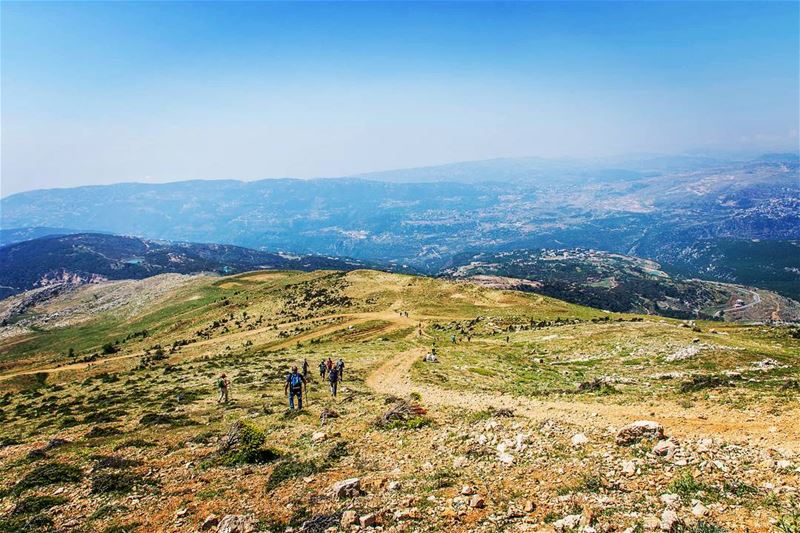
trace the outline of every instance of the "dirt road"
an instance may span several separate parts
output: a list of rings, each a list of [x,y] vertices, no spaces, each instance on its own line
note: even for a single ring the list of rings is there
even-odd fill
[[[584,427],[605,428],[609,426],[620,427],[636,420],[649,419],[663,424],[668,434],[676,437],[705,438],[721,438],[727,442],[778,448],[795,453],[800,451],[800,414],[797,410],[777,416],[765,415],[756,416],[718,406],[704,405],[687,409],[670,402],[661,402],[655,406],[633,405],[628,406],[595,402],[561,401],[542,401],[499,393],[490,393],[453,390],[413,382],[410,373],[412,365],[421,359],[427,351],[421,347],[406,351],[387,361],[367,377],[366,384],[378,393],[406,397],[412,392],[420,393],[424,405],[432,407],[450,407],[480,410],[491,408],[510,408],[518,415],[535,420],[558,419]]]

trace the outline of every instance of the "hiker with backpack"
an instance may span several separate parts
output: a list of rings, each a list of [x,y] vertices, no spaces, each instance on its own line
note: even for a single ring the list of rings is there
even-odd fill
[[[217,403],[228,403],[229,395],[228,391],[229,387],[229,382],[227,378],[225,373],[222,373],[217,381],[217,385],[219,389],[220,393]]]
[[[319,364],[319,369],[320,377],[323,381],[324,380],[326,376],[327,367],[325,361],[323,360],[325,359],[321,360]]]
[[[345,365],[345,364],[342,358],[339,358],[336,364],[336,367],[338,371],[339,376],[339,381],[343,381],[343,373]]]
[[[306,358],[305,357],[302,365],[303,371],[303,377],[308,377],[309,366],[308,362]]]
[[[284,389],[285,394],[288,394],[289,398],[289,408],[294,410],[294,398],[297,397],[298,403],[298,410],[302,410],[302,396],[307,384],[304,376],[298,372],[297,366],[293,366],[290,373],[287,376]]]
[[[339,379],[339,375],[338,368],[334,366],[328,372],[328,379],[330,387],[331,392],[333,397],[336,397]]]

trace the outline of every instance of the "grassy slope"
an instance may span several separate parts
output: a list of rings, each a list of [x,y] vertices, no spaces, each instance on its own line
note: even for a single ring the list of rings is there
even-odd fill
[[[130,333],[147,329],[150,337],[126,341],[118,355],[139,354],[157,344],[168,347],[176,341],[196,339],[160,361],[143,364],[139,356],[51,374],[44,385],[30,374],[0,382],[0,387],[13,393],[3,397],[1,439],[13,438],[22,444],[0,449],[0,489],[7,489],[39,463],[62,462],[79,466],[88,477],[78,484],[66,483],[70,506],[52,517],[57,525],[75,518],[87,532],[137,522],[146,530],[192,530],[207,513],[252,512],[267,524],[299,523],[310,516],[339,516],[345,504],[318,497],[332,481],[357,474],[370,482],[396,478],[404,487],[397,495],[371,490],[372,496],[356,505],[363,511],[413,506],[421,512],[439,505],[418,496],[453,497],[462,483],[476,484],[493,496],[489,506],[493,511],[534,496],[538,504],[530,519],[545,522],[607,496],[615,501],[602,515],[606,523],[636,525],[629,512],[660,513],[652,499],[632,497],[643,490],[661,494],[673,480],[656,470],[626,482],[625,494],[572,486],[594,472],[594,462],[640,457],[641,450],[571,452],[563,441],[579,430],[602,442],[605,430],[555,424],[562,433],[540,437],[514,469],[498,472],[495,460],[470,455],[474,446],[465,436],[489,415],[456,409],[432,410],[434,425],[414,431],[377,431],[371,423],[385,408],[383,398],[365,385],[366,376],[385,361],[414,347],[428,348],[435,342],[442,364],[412,366],[412,379],[454,391],[501,391],[532,398],[637,405],[653,400],[732,406],[768,418],[792,409],[794,398],[783,386],[787,379],[798,379],[800,342],[785,328],[699,325],[699,333],[674,321],[608,314],[535,295],[487,290],[471,285],[367,271],[350,273],[254,273],[219,279],[200,278],[130,319],[117,311],[73,328],[40,332],[25,343],[2,343],[4,367],[30,369],[67,363],[63,354],[72,345],[80,358]],[[249,471],[202,465],[214,448],[214,441],[234,420],[249,419],[267,432],[269,446],[281,454],[312,462],[316,471],[308,482],[291,477],[272,489],[273,464],[250,467]],[[285,414],[281,379],[289,365],[309,358],[313,375],[318,359],[342,356],[349,364],[341,398],[332,401],[321,382],[311,382],[308,411],[295,419]],[[136,477],[137,502],[131,503],[122,495],[87,495],[93,454],[124,455],[142,462],[122,470]],[[792,495],[757,492],[718,496],[735,508],[717,516],[720,523],[754,525],[787,512]],[[678,391],[685,378],[662,380],[655,375],[673,371],[719,375],[767,357],[775,358],[787,367],[766,372],[745,369],[734,387],[711,388],[685,394]],[[438,518],[428,527],[478,528],[488,512],[475,509],[455,520]],[[214,403],[213,380],[223,370],[232,378],[233,403],[223,408]],[[24,459],[29,451],[56,435],[72,443],[47,453],[48,459]],[[576,383],[603,376],[615,378],[614,389],[575,394]],[[323,428],[330,437],[321,443],[311,442],[312,433],[321,429],[318,417],[323,407],[333,408],[342,416]],[[750,482],[792,483],[794,478],[751,467]],[[140,421],[148,412],[187,417],[164,426],[144,426]],[[681,349],[698,345],[704,348],[696,357],[670,362],[666,357]],[[338,441],[347,443],[348,455],[331,463],[325,459]],[[472,457],[470,466],[455,471],[451,463],[457,454]],[[118,429],[119,434],[91,438],[89,431],[97,427]],[[133,439],[142,439],[153,447],[114,449]],[[441,442],[448,454],[433,452],[430,442]],[[188,507],[188,519],[175,521],[175,512]],[[28,490],[27,494],[51,494],[52,488]],[[703,481],[722,484],[722,480],[703,473]],[[8,494],[5,509],[22,497]],[[517,431],[538,431],[516,421]],[[409,311],[409,319],[400,319],[398,311]]]

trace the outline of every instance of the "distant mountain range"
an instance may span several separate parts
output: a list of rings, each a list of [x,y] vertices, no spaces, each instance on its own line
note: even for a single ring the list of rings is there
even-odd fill
[[[158,242],[131,237],[97,234],[75,234],[43,237],[0,247],[0,298],[35,288],[64,283],[75,284],[105,280],[141,279],[165,273],[178,273],[187,274],[205,272],[228,274],[260,269],[301,270],[308,271],[322,269],[351,270],[365,267],[369,265],[359,261],[318,256],[292,256],[270,253],[229,245]]]
[[[524,250],[584,248],[656,260],[668,274],[767,287],[792,298],[800,298],[800,164],[797,154],[770,154],[746,160],[690,155],[677,157],[653,155],[588,160],[523,158],[491,160],[369,174],[358,177],[313,180],[195,181],[160,184],[126,184],[32,191],[0,199],[0,242],[7,244],[45,234],[85,232],[133,235],[144,239],[228,244],[261,250],[351,258],[390,268],[411,269],[432,275],[449,266],[457,254]]]
[[[735,321],[777,320],[792,321],[800,320],[800,303],[768,291],[743,286],[669,276],[656,262],[633,257],[591,250],[517,250],[510,252],[461,253],[451,258],[448,266],[435,274],[439,276],[499,288],[536,292],[571,302],[611,311],[644,313],[681,318],[717,318]],[[397,270],[396,266],[371,264],[362,261],[319,256],[295,256],[271,253],[229,245],[159,242],[124,236],[82,233],[41,237],[0,247],[0,298],[31,290],[31,301],[41,301],[83,284],[110,280],[141,279],[167,273],[190,274],[205,272],[225,274],[264,269],[309,271],[323,269],[347,270],[381,267],[386,270]]]

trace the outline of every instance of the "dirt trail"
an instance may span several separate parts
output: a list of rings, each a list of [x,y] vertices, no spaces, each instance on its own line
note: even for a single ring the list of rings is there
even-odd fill
[[[380,393],[404,397],[413,392],[421,394],[424,403],[429,406],[466,408],[472,410],[481,410],[489,408],[511,408],[516,414],[535,420],[558,419],[584,427],[605,428],[609,426],[620,427],[635,420],[649,419],[661,422],[670,436],[695,438],[720,438],[727,442],[763,447],[775,447],[794,453],[800,452],[800,411],[787,412],[778,417],[750,415],[718,406],[708,406],[686,409],[671,402],[660,401],[656,406],[634,405],[630,406],[572,401],[541,401],[499,393],[449,390],[431,385],[414,383],[410,376],[411,366],[427,352],[421,347],[406,351],[387,361],[368,376],[366,382],[369,387]]]

